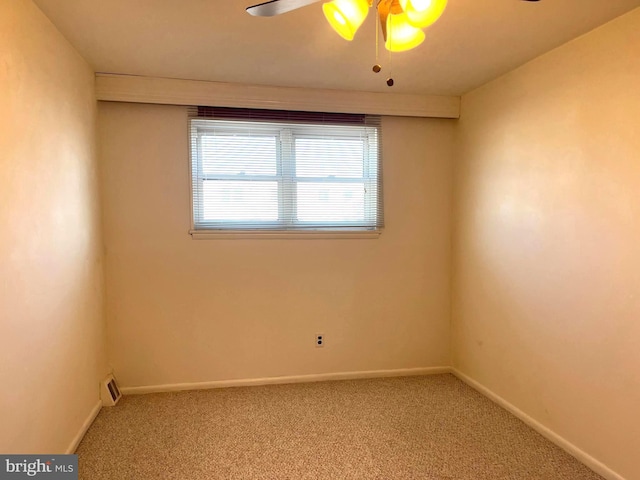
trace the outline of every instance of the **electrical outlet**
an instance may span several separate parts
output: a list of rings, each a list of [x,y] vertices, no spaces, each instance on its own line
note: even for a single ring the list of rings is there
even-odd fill
[[[324,334],[316,334],[315,338],[316,346],[317,347],[319,348],[324,346],[325,340],[325,338]]]

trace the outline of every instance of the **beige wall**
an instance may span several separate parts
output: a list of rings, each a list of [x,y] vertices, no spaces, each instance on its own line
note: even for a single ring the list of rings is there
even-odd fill
[[[638,447],[640,440],[640,13],[640,8],[580,38],[463,97],[462,116],[457,134],[459,148],[455,174],[454,280],[453,323],[454,364],[457,368],[628,479],[640,478]]]
[[[102,276],[96,170],[94,77],[91,69],[31,2],[24,0],[0,0],[0,426],[0,452],[42,453],[65,452],[99,399],[99,380],[106,372],[103,319]]]
[[[123,386],[136,386],[294,375],[449,365],[450,192],[453,121],[385,118],[383,123],[384,173],[387,228],[378,240],[192,240],[188,233],[190,222],[187,109],[180,107],[100,103],[99,118],[105,213],[106,262],[110,359]],[[325,333],[326,345],[322,350],[314,347],[314,334]]]

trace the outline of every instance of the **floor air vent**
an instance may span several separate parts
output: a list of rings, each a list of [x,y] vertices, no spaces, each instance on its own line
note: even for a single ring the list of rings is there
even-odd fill
[[[109,375],[101,384],[101,398],[103,406],[115,406],[120,399],[122,395],[118,387],[115,379],[113,375]]]

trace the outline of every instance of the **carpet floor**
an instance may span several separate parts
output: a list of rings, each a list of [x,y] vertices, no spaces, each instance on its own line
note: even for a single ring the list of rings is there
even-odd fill
[[[80,480],[234,479],[316,479],[535,480],[596,480],[602,478],[538,434],[512,415],[451,375],[443,375],[217,389],[123,397],[117,408],[103,408],[78,448]]]

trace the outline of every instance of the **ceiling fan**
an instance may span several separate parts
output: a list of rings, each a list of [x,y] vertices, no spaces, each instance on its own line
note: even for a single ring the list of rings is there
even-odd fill
[[[378,0],[376,7],[382,30],[387,49],[393,51],[408,50],[417,46],[424,40],[424,36],[413,30],[426,28],[435,22],[442,14],[447,5],[447,0]],[[348,40],[352,40],[355,33],[365,19],[368,10],[373,4],[374,0],[333,0],[326,3],[322,6],[326,19],[336,31],[340,35]],[[271,0],[247,7],[247,12],[254,16],[265,17],[270,17],[295,10],[320,1],[321,0]],[[394,41],[388,42],[388,35],[399,37],[411,37],[413,41]],[[523,0],[529,2],[536,2],[540,0]]]
[[[425,35],[422,29],[426,28],[432,24],[442,15],[447,4],[447,0],[378,0],[376,7],[381,26],[386,49],[393,52],[408,50],[416,47],[424,41]],[[366,18],[369,9],[373,6],[374,0],[332,0],[323,4],[323,12],[328,22],[339,35],[350,41]],[[255,16],[274,16],[318,2],[320,0],[271,0],[266,2],[248,7],[247,12]]]
[[[323,12],[328,22],[337,33],[347,40],[351,41],[362,24],[375,1],[377,13],[380,22],[385,48],[391,52],[396,52],[410,50],[420,45],[426,39],[423,29],[427,28],[437,21],[443,13],[447,5],[447,0],[332,0],[323,4]],[[247,12],[252,15],[268,17],[278,15],[315,3],[321,0],[269,0],[269,1],[248,7]],[[377,61],[373,68],[374,72],[378,73],[381,69]],[[389,78],[386,82],[388,86],[393,86],[393,79]],[[532,2],[540,0],[524,0]]]

